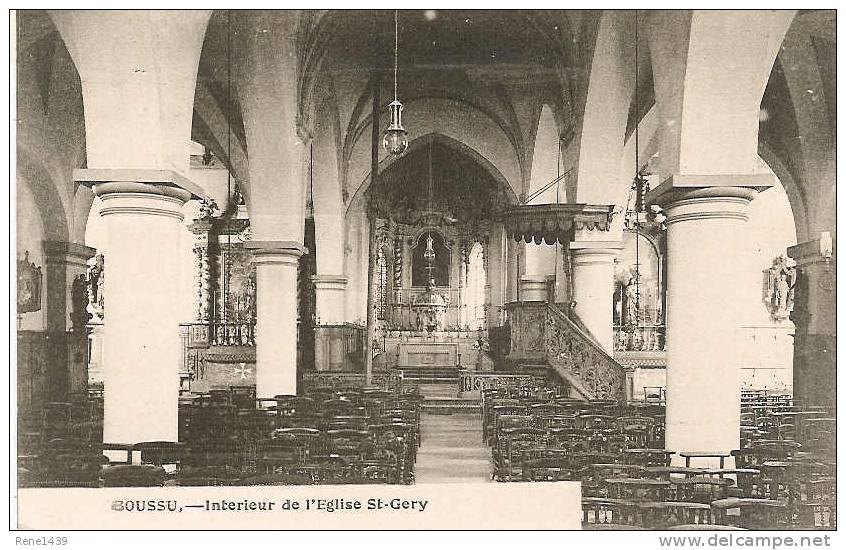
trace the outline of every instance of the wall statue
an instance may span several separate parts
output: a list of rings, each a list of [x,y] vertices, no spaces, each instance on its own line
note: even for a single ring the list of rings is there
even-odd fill
[[[104,258],[102,254],[97,254],[93,259],[93,263],[89,266],[87,279],[88,301],[87,310],[91,315],[91,321],[96,322],[103,322],[104,318]]]
[[[17,311],[19,314],[38,311],[41,309],[42,271],[40,266],[35,266],[35,264],[29,260],[29,252],[26,251],[23,259],[19,259],[17,263]]]
[[[72,330],[77,331],[83,331],[92,316],[87,309],[89,299],[88,286],[88,278],[87,274],[80,274],[73,279],[71,290],[71,301],[72,309],[69,316],[71,324]]]
[[[788,318],[793,309],[794,301],[794,289],[796,285],[796,269],[794,260],[781,255],[774,259],[771,267],[763,271],[764,280],[763,291],[763,301],[774,321],[782,321]]]

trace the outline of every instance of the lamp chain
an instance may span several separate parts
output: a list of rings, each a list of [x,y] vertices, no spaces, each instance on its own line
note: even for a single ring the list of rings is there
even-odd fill
[[[398,10],[395,10],[394,16],[395,22],[395,39],[394,62],[394,101],[397,101],[397,86],[398,64]]]

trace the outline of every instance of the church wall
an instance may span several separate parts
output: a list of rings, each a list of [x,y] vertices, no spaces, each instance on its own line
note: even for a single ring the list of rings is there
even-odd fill
[[[84,391],[85,387],[87,358],[87,340],[84,332],[71,332],[56,329],[48,330],[45,316],[50,300],[67,300],[66,288],[47,284],[48,269],[56,269],[47,266],[43,242],[48,239],[44,227],[42,214],[34,200],[28,182],[19,175],[16,190],[16,256],[22,259],[27,251],[29,261],[41,268],[41,305],[40,310],[17,314],[17,402],[19,411],[37,410],[45,401],[66,401],[68,393]],[[64,308],[58,307],[58,311],[65,312]],[[64,272],[56,273],[64,278]]]
[[[751,252],[746,256],[746,270],[749,275],[747,322],[740,328],[741,362],[741,382],[744,387],[760,389],[790,390],[792,386],[793,362],[793,335],[795,331],[793,324],[789,319],[774,320],[763,300],[764,272],[773,265],[773,261],[777,256],[786,255],[787,248],[796,243],[796,231],[786,192],[781,186],[777,185],[759,194],[751,204],[746,234]],[[760,169],[770,172],[769,168],[764,165]]]
[[[25,252],[29,252],[29,260],[37,266],[44,266],[42,246],[42,241],[45,237],[40,213],[28,187],[18,176],[18,184],[16,190],[16,252],[18,259],[23,258]],[[43,295],[42,298],[42,310],[26,313],[19,315],[18,330],[43,330],[44,326],[43,307]]]

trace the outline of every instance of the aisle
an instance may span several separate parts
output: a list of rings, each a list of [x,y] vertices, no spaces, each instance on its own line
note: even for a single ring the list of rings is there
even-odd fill
[[[478,411],[470,413],[459,413],[450,415],[426,414],[421,415],[421,433],[422,443],[418,453],[415,468],[416,484],[437,483],[483,483],[490,482],[490,450],[483,444],[481,422]]]

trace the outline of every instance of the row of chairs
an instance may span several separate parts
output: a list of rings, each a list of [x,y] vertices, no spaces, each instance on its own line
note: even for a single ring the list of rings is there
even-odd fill
[[[24,486],[90,486],[284,484],[349,483],[411,483],[419,440],[420,397],[414,386],[384,388],[311,388],[302,395],[257,399],[253,387],[216,388],[204,394],[179,399],[179,442],[159,441],[131,445],[102,443],[102,399],[87,403],[50,404],[19,428],[19,485]]]
[[[745,395],[741,406],[745,425],[751,420],[757,432],[748,431],[740,448],[728,453],[718,452],[680,453],[686,466],[671,466],[672,452],[663,449],[664,409],[653,404],[628,405],[606,402],[577,402],[561,394],[557,388],[528,387],[483,393],[483,422],[492,454],[494,476],[500,481],[581,481],[583,494],[583,522],[588,529],[642,528],[663,529],[672,527],[705,528],[831,528],[836,524],[833,453],[818,444],[834,426],[824,410],[806,414],[783,396],[765,396],[756,400]],[[703,458],[720,458],[720,468],[695,467],[690,462]],[[801,429],[785,428],[787,418],[795,425],[806,423]],[[794,439],[798,433],[804,434],[806,446]]]

